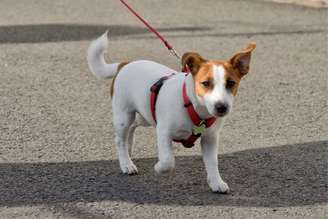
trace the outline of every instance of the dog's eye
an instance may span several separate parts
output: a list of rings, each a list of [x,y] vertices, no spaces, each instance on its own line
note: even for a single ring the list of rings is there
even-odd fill
[[[201,82],[202,85],[207,88],[210,86],[210,81],[205,81]]]
[[[232,89],[234,87],[235,83],[235,82],[231,80],[227,80],[226,84],[226,88],[228,89]]]

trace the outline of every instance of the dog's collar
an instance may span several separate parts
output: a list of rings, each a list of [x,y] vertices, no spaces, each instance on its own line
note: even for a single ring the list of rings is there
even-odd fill
[[[183,140],[173,140],[176,142],[182,143],[184,147],[185,147],[189,148],[194,146],[194,144],[197,140],[203,134],[205,130],[211,126],[216,120],[216,118],[215,117],[211,117],[206,119],[201,119],[197,112],[196,112],[192,103],[187,95],[186,87],[186,83],[184,81],[182,88],[182,94],[184,103],[184,107],[185,107],[192,122],[194,126],[193,125],[192,133],[187,139]],[[153,118],[156,124],[156,107],[155,109],[158,94],[165,80],[169,79],[174,74],[170,74],[172,75],[165,76],[161,78],[155,83],[152,86],[150,90],[151,91],[150,100],[151,113]]]

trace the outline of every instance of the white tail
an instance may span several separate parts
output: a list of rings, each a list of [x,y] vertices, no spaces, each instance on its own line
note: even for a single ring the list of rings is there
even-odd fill
[[[88,49],[87,56],[87,60],[90,71],[98,78],[101,79],[109,78],[113,77],[116,73],[119,63],[108,64],[105,62],[104,55],[108,47],[108,31],[106,31],[103,35],[98,38],[91,43]]]

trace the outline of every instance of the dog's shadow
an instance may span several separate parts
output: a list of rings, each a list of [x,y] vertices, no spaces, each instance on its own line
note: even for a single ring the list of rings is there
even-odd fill
[[[201,157],[193,156],[177,157],[177,165],[175,174],[167,177],[156,177],[152,168],[157,160],[153,158],[136,160],[140,173],[134,176],[126,176],[120,173],[117,160],[61,163],[0,163],[0,206],[15,206],[64,203],[81,201],[90,202],[108,200],[164,205],[210,205],[233,206],[292,206],[309,205],[327,202],[327,151],[328,141],[321,141],[302,144],[289,145],[243,151],[219,156],[219,166],[224,179],[229,183],[232,193],[224,195],[211,193],[206,183],[206,176]]]

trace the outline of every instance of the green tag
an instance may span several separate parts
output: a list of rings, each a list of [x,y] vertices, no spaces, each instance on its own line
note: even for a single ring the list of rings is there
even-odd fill
[[[193,129],[193,134],[198,135],[198,134],[202,135],[205,131],[206,129],[206,125],[203,123],[198,126],[194,126]]]

